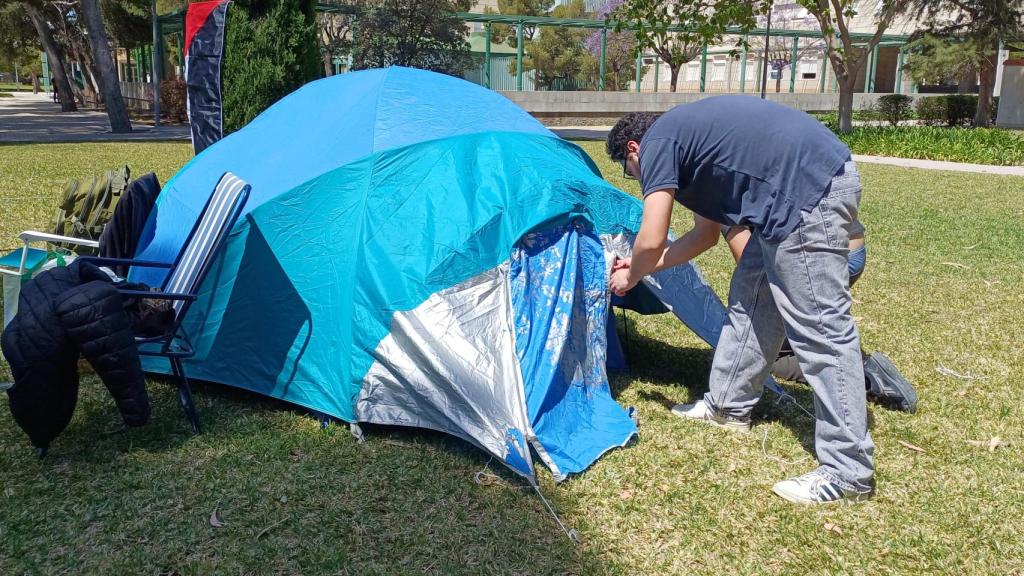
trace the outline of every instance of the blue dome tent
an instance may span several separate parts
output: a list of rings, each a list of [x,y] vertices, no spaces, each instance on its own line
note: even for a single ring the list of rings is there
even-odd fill
[[[609,449],[623,445],[637,433],[635,424],[611,396],[606,371],[607,274],[615,255],[622,256],[639,225],[641,203],[606,183],[589,157],[578,147],[557,137],[500,94],[452,77],[412,69],[391,68],[351,73],[314,82],[278,102],[247,126],[204,150],[165,185],[145,231],[138,259],[171,260],[222,173],[229,170],[252,185],[250,200],[184,322],[197,356],[186,364],[191,377],[256,391],[348,421],[423,427],[450,433],[476,444],[519,473],[533,479],[533,454],[538,455],[558,479],[583,470]],[[692,266],[687,266],[674,296],[653,283],[652,289],[678,316],[720,323],[725,311]],[[135,269],[130,279],[159,286],[159,271]],[[155,360],[147,369],[166,372]],[[700,334],[713,344],[718,334]]]

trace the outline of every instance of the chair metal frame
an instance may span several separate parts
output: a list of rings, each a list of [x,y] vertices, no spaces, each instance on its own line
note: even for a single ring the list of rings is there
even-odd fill
[[[250,185],[242,181],[242,187],[225,217],[216,230],[216,235],[207,252],[201,255],[202,261],[186,291],[177,293],[155,292],[118,287],[118,291],[123,297],[156,299],[182,303],[181,307],[176,309],[174,320],[163,334],[151,337],[136,337],[140,355],[168,358],[177,386],[179,403],[194,432],[200,433],[200,425],[192,397],[190,384],[181,360],[193,357],[195,352],[186,332],[182,328],[183,321],[192,303],[197,300],[199,288],[212,267],[215,259],[246,205],[251,189]],[[166,288],[203,223],[204,217],[217,195],[217,190],[228,176],[233,174],[226,172],[221,178],[197,219],[173,263],[128,259],[91,257],[80,257],[79,260],[91,262],[99,266],[127,265],[132,267],[163,268],[169,270],[161,288]]]

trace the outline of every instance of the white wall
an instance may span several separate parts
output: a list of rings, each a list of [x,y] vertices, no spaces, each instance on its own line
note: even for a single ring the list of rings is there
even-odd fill
[[[997,122],[998,127],[1024,129],[1024,60],[1015,60],[1004,66],[1002,78],[1002,94],[1000,98]]]

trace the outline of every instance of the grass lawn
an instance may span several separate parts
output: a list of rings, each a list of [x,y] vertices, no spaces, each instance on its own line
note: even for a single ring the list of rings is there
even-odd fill
[[[879,495],[862,506],[822,509],[796,508],[769,493],[773,481],[811,469],[812,422],[795,407],[767,396],[755,414],[754,434],[741,437],[671,417],[666,406],[697,398],[705,389],[712,351],[670,316],[630,317],[630,349],[635,370],[612,380],[619,402],[639,408],[641,436],[635,445],[609,453],[587,472],[556,487],[546,472],[540,474],[542,489],[582,541],[571,544],[526,485],[493,463],[482,485],[473,476],[488,463],[485,454],[454,438],[422,431],[373,427],[360,445],[343,425],[321,430],[313,419],[289,406],[221,386],[199,384],[195,393],[205,432],[189,435],[169,382],[152,381],[153,421],[142,429],[124,431],[110,398],[95,377],[83,377],[78,413],[41,462],[3,407],[0,417],[0,574],[132,574],[395,573],[624,574],[703,573],[793,574],[1024,573],[1024,401],[1022,340],[1024,257],[1024,179],[862,165],[865,188],[862,210],[870,244],[869,267],[853,294],[865,349],[886,351],[920,389],[920,408],[916,416],[871,407]],[[6,248],[20,229],[48,222],[64,181],[127,161],[136,174],[155,169],[163,181],[190,157],[188,144],[78,144],[0,146],[0,235]],[[732,266],[722,244],[698,261],[717,290],[724,294]],[[603,159],[601,142],[581,143],[617,185],[636,194],[636,183],[619,180],[621,169]],[[993,451],[966,442],[995,438],[1009,444]],[[812,403],[806,388],[794,385],[788,389],[804,407]],[[686,229],[685,211],[677,210],[675,230]],[[0,381],[11,378],[5,365],[0,364]],[[224,526],[210,525],[214,511]]]

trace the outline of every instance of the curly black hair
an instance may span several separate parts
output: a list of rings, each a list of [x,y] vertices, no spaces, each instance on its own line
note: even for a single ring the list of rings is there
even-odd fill
[[[622,162],[626,155],[627,142],[632,141],[640,142],[648,129],[658,118],[661,114],[646,112],[632,112],[622,117],[609,132],[606,143],[606,152],[613,161]]]

